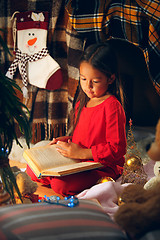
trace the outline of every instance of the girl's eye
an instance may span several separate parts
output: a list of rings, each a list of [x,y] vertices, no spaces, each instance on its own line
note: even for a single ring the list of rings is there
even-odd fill
[[[93,83],[99,83],[101,81],[95,80],[93,80]]]
[[[84,81],[86,80],[86,78],[82,77],[79,78]]]

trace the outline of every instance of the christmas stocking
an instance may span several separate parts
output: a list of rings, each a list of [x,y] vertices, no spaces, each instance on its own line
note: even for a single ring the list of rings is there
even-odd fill
[[[61,69],[58,63],[50,56],[46,46],[47,37],[48,21],[48,12],[37,12],[28,11],[30,12],[15,13],[14,17],[14,24],[13,28],[14,38],[14,49],[16,42],[16,36],[17,38],[17,48],[16,53],[15,51],[16,56],[13,62],[7,72],[6,76],[12,79],[18,66],[22,79],[23,87],[22,89],[24,97],[27,98],[28,97],[27,93],[28,93],[27,87],[28,83],[37,87],[50,90],[54,90],[60,88],[62,84],[62,74]]]

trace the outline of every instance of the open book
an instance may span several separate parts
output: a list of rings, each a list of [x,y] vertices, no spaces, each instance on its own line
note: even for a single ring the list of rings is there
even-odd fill
[[[92,161],[94,162],[81,161],[76,159],[72,159],[62,156],[56,149],[56,144],[52,145],[49,145],[37,147],[34,147],[30,149],[26,149],[23,154],[24,159],[25,159],[32,170],[36,175],[37,177],[48,176],[62,176],[71,174],[97,168],[104,166],[103,165],[97,162]]]

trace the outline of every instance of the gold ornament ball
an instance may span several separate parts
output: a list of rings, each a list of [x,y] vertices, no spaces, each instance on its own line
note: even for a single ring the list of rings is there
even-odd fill
[[[105,177],[101,179],[100,180],[98,183],[102,183],[111,181],[114,182],[116,182],[110,177]]]
[[[138,167],[139,169],[142,165],[142,162],[140,157],[136,155],[133,155],[129,157],[126,162],[127,166],[131,168],[133,170],[137,170]]]

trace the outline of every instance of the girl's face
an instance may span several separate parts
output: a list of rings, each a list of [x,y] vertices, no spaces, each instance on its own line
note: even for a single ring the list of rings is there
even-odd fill
[[[102,97],[107,94],[108,86],[110,84],[115,80],[109,78],[104,74],[95,68],[90,64],[87,62],[82,62],[80,66],[80,80],[81,88],[90,99],[93,98],[98,98]],[[113,74],[112,77],[113,79]]]

